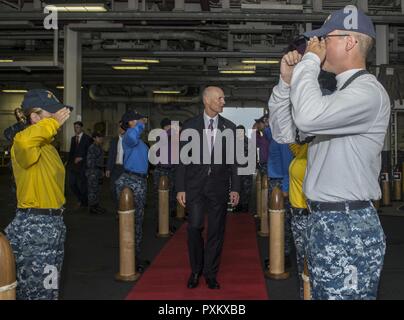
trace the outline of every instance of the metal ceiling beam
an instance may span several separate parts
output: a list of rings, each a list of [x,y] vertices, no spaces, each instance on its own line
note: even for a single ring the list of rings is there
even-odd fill
[[[193,58],[227,58],[225,57],[234,58],[248,58],[252,57],[259,58],[276,58],[281,56],[285,46],[278,46],[273,48],[273,52],[257,52],[253,51],[249,52],[217,51],[145,51],[123,50],[107,50],[94,52],[90,50],[83,50],[83,55],[86,57],[109,57],[107,56],[116,57],[130,56],[147,57],[170,57]]]
[[[79,21],[115,21],[131,23],[137,22],[146,23],[151,23],[156,22],[160,24],[171,22],[177,23],[186,22],[193,24],[204,22],[216,22],[220,23],[227,22],[236,22],[238,23],[246,21],[275,22],[317,22],[321,23],[327,18],[328,13],[317,14],[301,13],[275,13],[260,11],[260,13],[232,12],[124,12],[86,13],[59,13],[58,17],[60,23],[64,22]],[[46,15],[42,13],[32,12],[26,12],[10,13],[0,12],[0,21],[12,20],[13,21],[28,20],[42,22]],[[394,14],[396,15],[370,16],[375,23],[399,24],[404,25],[403,14]]]

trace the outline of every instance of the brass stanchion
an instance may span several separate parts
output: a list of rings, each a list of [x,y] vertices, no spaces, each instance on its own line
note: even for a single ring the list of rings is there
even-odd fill
[[[167,176],[161,176],[159,183],[159,220],[159,231],[156,237],[170,237],[169,228],[169,181]]]
[[[269,265],[268,269],[265,273],[266,277],[277,280],[283,280],[289,278],[289,272],[285,272],[284,239],[285,235],[284,228],[285,212],[283,194],[280,188],[277,186],[272,190],[269,213],[270,219],[269,234]]]
[[[311,300],[311,294],[310,281],[309,276],[307,259],[305,257],[304,259],[304,268],[302,276],[303,284],[303,296],[304,300]]]
[[[179,202],[177,201],[176,218],[179,220],[184,220],[185,216],[185,208],[181,206]]]
[[[4,234],[0,233],[0,300],[16,300],[16,288],[17,284],[16,279],[16,270],[14,254],[11,246],[8,240]]]
[[[264,174],[262,177],[261,188],[262,186],[261,197],[261,214],[260,227],[260,231],[258,232],[259,236],[263,237],[267,237],[268,235],[268,222],[269,224],[268,217],[268,180],[267,175]]]
[[[116,274],[115,279],[121,281],[136,281],[140,276],[140,274],[136,272],[135,239],[134,234],[135,217],[134,212],[135,214],[133,194],[131,188],[125,187],[121,192],[119,204],[119,227],[120,237],[119,241],[120,247],[120,269],[118,274]]]
[[[382,196],[382,205],[385,206],[391,206],[390,189],[390,183],[389,174],[387,171],[383,171],[381,174],[381,178]]]
[[[261,203],[262,205],[261,196],[262,196],[261,189],[261,175],[259,170],[257,170],[256,177],[256,215],[253,217],[258,218],[262,217],[261,216]]]
[[[402,197],[402,190],[401,186],[402,182],[402,174],[398,165],[397,165],[393,173],[393,180],[394,196],[394,200],[397,201],[401,201]]]

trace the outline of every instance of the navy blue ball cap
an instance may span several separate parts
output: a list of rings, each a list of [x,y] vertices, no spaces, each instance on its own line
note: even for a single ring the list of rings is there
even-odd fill
[[[73,110],[73,107],[62,104],[56,97],[53,93],[47,90],[43,89],[34,89],[29,91],[25,94],[24,99],[21,106],[24,111],[31,108],[40,108],[50,113],[54,113],[65,107],[70,108],[68,109]]]
[[[132,110],[131,110],[129,111],[128,111],[123,115],[121,120],[123,124],[124,123],[128,123],[130,121],[135,120],[139,120],[144,118],[148,118],[147,116],[143,115]]]
[[[328,17],[321,28],[304,33],[304,36],[308,38],[313,37],[322,37],[336,30],[351,31],[361,33],[369,36],[375,39],[376,35],[375,28],[372,21],[363,11],[352,5],[349,5],[342,9],[332,12]]]

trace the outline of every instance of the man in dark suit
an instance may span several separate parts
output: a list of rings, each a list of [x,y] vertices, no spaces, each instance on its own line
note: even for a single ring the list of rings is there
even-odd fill
[[[233,206],[237,206],[239,199],[240,181],[238,175],[235,159],[229,159],[227,149],[230,145],[226,139],[219,138],[219,132],[230,129],[233,133],[233,140],[234,146],[236,125],[219,115],[222,111],[225,103],[223,90],[217,87],[207,87],[203,93],[204,112],[184,123],[182,135],[189,129],[197,130],[200,140],[200,163],[184,164],[184,159],[180,159],[176,174],[177,199],[182,206],[187,207],[188,215],[188,244],[189,256],[192,272],[188,282],[188,288],[194,288],[198,286],[200,274],[203,274],[210,289],[219,289],[220,285],[216,280],[224,238],[224,234],[228,199],[230,190],[230,200]],[[205,212],[208,216],[208,232],[206,246],[202,235]],[[220,161],[215,157],[215,153],[222,154]],[[202,160],[210,157],[211,163]],[[187,142],[181,142],[182,148]],[[218,140],[222,141],[222,148]]]
[[[80,207],[87,207],[88,203],[87,186],[87,181],[85,173],[86,167],[86,162],[87,152],[89,147],[92,143],[92,138],[83,132],[83,123],[80,121],[76,121],[74,125],[75,136],[71,137],[71,142],[68,161],[67,165],[69,178],[69,184],[72,191],[78,199]]]
[[[122,126],[122,122],[119,122],[118,136],[113,138],[110,145],[107,164],[106,173],[106,178],[111,178],[110,185],[111,190],[116,208],[118,208],[118,201],[115,188],[115,183],[124,171],[123,164],[123,147],[122,143],[123,137],[126,131]]]

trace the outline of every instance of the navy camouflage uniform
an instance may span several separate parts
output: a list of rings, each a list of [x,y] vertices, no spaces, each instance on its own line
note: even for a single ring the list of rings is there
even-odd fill
[[[88,183],[88,203],[90,207],[97,206],[99,202],[100,182],[102,182],[103,174],[103,167],[104,161],[103,157],[104,153],[102,147],[94,143],[88,148],[87,159],[87,164],[86,175]]]
[[[64,254],[64,246],[66,230],[62,215],[42,215],[30,214],[28,209],[17,209],[16,216],[5,230],[8,239],[13,249],[15,257],[18,283],[17,282],[16,295],[18,300],[26,300],[30,299],[37,300],[41,299],[48,300],[54,300],[58,299],[58,292],[60,277]]]
[[[319,208],[311,208],[311,213],[308,218],[307,233],[307,245],[306,250],[308,258],[312,291],[312,298],[316,300],[348,300],[376,299],[380,275],[383,264],[386,245],[385,236],[376,210],[370,202],[367,208],[355,210],[348,209],[344,212],[336,211],[323,211]]]
[[[303,291],[303,282],[302,275],[304,271],[304,259],[306,256],[306,233],[308,218],[308,210],[305,208],[293,208],[292,206],[291,211],[292,214],[291,219],[291,228],[293,236],[294,243],[296,251],[296,257],[297,263],[298,275],[300,286],[299,285],[300,291],[300,296],[302,300],[304,298]]]
[[[144,207],[146,202],[146,198],[147,182],[146,177],[142,177],[125,172],[124,172],[115,183],[116,187],[116,192],[118,200],[122,191],[124,187],[128,187],[132,190],[134,198],[135,206],[135,239],[136,253],[136,257],[139,257],[140,253],[140,248],[142,240],[143,230]]]

